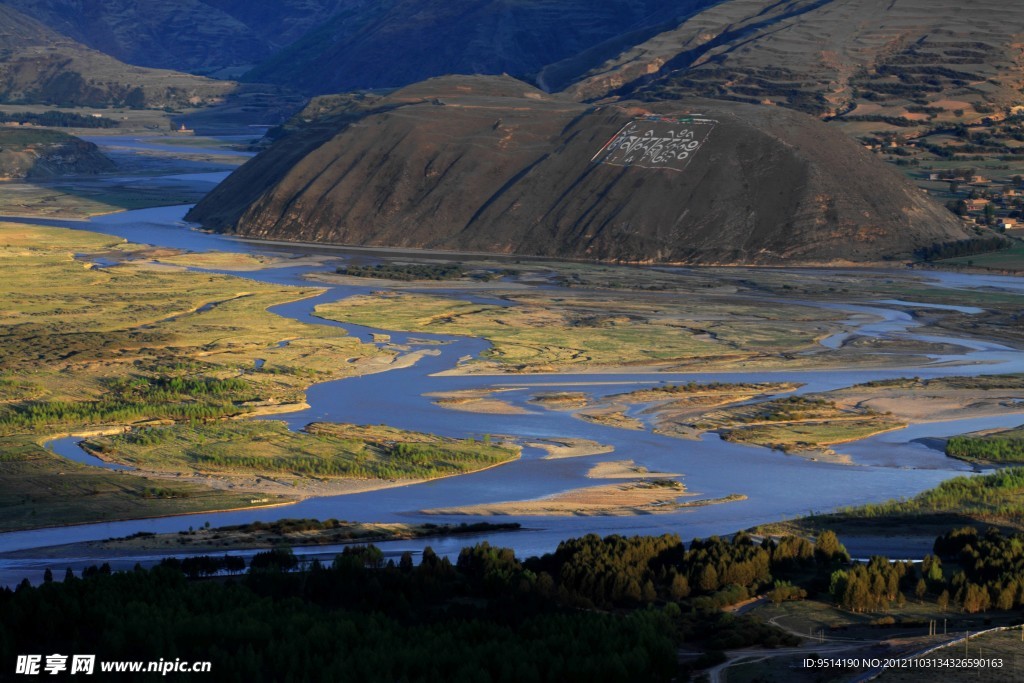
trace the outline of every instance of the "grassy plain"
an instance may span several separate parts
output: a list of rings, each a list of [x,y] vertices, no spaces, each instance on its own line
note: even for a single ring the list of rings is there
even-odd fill
[[[556,410],[561,411],[574,410],[586,407],[590,404],[590,398],[588,394],[584,392],[544,392],[535,395],[528,401],[532,404],[537,405],[549,410]]]
[[[323,317],[394,329],[470,335],[487,338],[494,345],[483,361],[466,365],[459,371],[504,373],[579,370],[588,368],[700,370],[904,366],[930,362],[924,354],[957,352],[950,344],[908,339],[881,339],[855,334],[836,349],[825,349],[816,342],[828,335],[850,328],[846,313],[812,304],[841,300],[871,304],[883,299],[980,308],[975,314],[906,305],[922,333],[937,332],[1022,344],[1024,333],[1016,317],[1022,304],[1022,295],[1005,291],[941,287],[928,282],[928,274],[808,269],[647,268],[574,263],[522,261],[464,262],[465,267],[512,274],[511,278],[487,284],[488,292],[504,301],[496,304],[464,302],[452,297],[408,292],[410,283],[395,282],[382,291],[318,308]],[[450,288],[456,290],[471,285],[457,280]]]
[[[313,423],[303,431],[291,432],[283,421],[224,421],[208,424],[147,427],[116,435],[91,437],[83,444],[91,452],[102,458],[133,466],[153,475],[190,476],[200,475],[214,477],[249,489],[261,487],[247,483],[255,479],[273,485],[283,484],[300,491],[340,479],[343,485],[352,484],[351,480],[423,480],[463,473],[501,464],[518,457],[519,447],[465,439],[455,439],[379,426]]]
[[[75,258],[75,254],[99,252],[123,246],[119,239],[80,231],[0,223],[0,263],[3,267],[0,348],[0,366],[4,378],[33,385],[40,401],[91,401],[110,391],[110,382],[117,378],[239,379],[250,387],[257,403],[300,403],[304,387],[317,380],[353,375],[392,358],[336,329],[300,323],[266,312],[269,306],[313,295],[318,290],[262,284],[223,276],[156,270],[129,264],[100,269]],[[4,413],[18,412],[19,406],[7,403]],[[238,407],[238,412],[256,410],[256,404]],[[266,361],[258,371],[254,368],[257,358]]]
[[[0,437],[0,531],[12,531],[41,527],[255,507],[293,502],[295,498],[270,494],[255,496],[250,492],[218,490],[187,481],[153,479],[81,465],[57,456],[40,445],[33,436],[20,435]]]
[[[955,258],[938,261],[937,264],[942,265],[956,266],[1013,273],[1024,271],[1024,244],[1018,243],[1009,249],[966,257]]]
[[[805,451],[867,437],[873,434],[907,425],[870,409],[846,410],[827,399],[793,396],[723,409],[701,416],[694,426],[701,430],[717,429],[724,440],[765,446],[786,451]]]
[[[724,303],[710,314],[706,306],[669,297],[649,298],[573,292],[557,293],[511,292],[503,295],[509,306],[472,303],[444,297],[405,293],[381,293],[356,297],[317,307],[318,316],[390,329],[486,337],[494,346],[487,354],[487,368],[501,371],[540,372],[586,367],[688,367],[695,363],[735,365],[772,358],[781,362],[780,353],[793,353],[813,349],[816,339],[829,331],[829,321],[840,319],[836,315],[801,306],[780,304],[766,307],[736,301]]]
[[[48,453],[37,445],[51,434],[87,432],[155,421],[204,420],[283,410],[302,405],[305,387],[314,382],[387,368],[395,356],[345,335],[341,329],[303,324],[268,313],[266,307],[311,295],[318,290],[267,285],[222,276],[157,270],[132,265],[98,268],[74,256],[132,248],[116,238],[80,231],[0,222],[0,410],[1,457],[11,459],[0,481],[0,518],[12,528],[251,506],[252,495],[208,490],[194,485],[160,481],[80,467]],[[279,501],[276,496],[264,497],[263,505]]]
[[[66,178],[61,180],[33,183],[14,181],[3,181],[3,192],[0,196],[0,215],[48,218],[85,218],[128,210],[193,203],[203,196],[209,188],[177,182],[154,180],[133,180],[89,179],[77,180],[73,186]]]
[[[934,537],[954,527],[970,525],[981,528],[992,526],[1015,531],[1024,531],[1024,468],[1010,468],[986,475],[950,479],[933,488],[907,500],[897,500],[857,507],[845,508],[833,513],[816,515],[759,527],[758,533],[783,534],[794,533],[815,535],[825,530],[832,530],[841,536],[862,535],[886,535],[898,532],[900,535]]]
[[[823,393],[746,402],[759,395],[792,391],[796,385],[722,385],[682,387],[662,387],[609,397],[613,401],[650,401],[656,431],[681,438],[690,438],[709,430],[718,431],[724,440],[765,446],[791,452],[806,452],[817,457],[828,452],[827,447],[903,427],[909,423],[997,415],[1022,411],[1018,398],[1024,388],[1024,375],[1010,374],[927,379],[909,378],[871,382]],[[660,397],[674,397],[666,401],[655,401]]]
[[[952,419],[1019,412],[1024,409],[1018,402],[1024,387],[1024,375],[1018,374],[984,375],[972,377],[950,377],[929,379],[911,378],[871,382],[829,392],[819,395],[846,410],[863,410],[892,415],[897,419],[916,422]]]
[[[679,438],[695,438],[706,431],[717,431],[724,440],[768,447],[789,452],[826,454],[828,446],[859,439],[907,425],[890,416],[862,406],[840,406],[834,401],[825,398],[794,396],[750,402],[755,397],[788,392],[796,389],[798,385],[783,383],[766,384],[718,383],[704,385],[693,383],[687,385],[669,385],[609,396],[599,407],[588,407],[576,414],[582,418],[624,428],[643,429],[644,423],[615,410],[614,405],[652,403],[645,413],[652,414],[655,431]]]
[[[668,384],[610,396],[605,400],[613,404],[648,404],[644,412],[651,416],[654,431],[674,437],[691,439],[708,430],[704,425],[698,425],[698,421],[711,410],[749,401],[758,397],[790,392],[798,388],[800,384],[790,383],[699,383],[691,382],[686,384]]]
[[[153,259],[163,264],[202,269],[230,271],[249,271],[280,267],[314,267],[320,265],[328,257],[277,257],[254,253],[211,251],[212,252],[156,253]]]
[[[623,411],[612,408],[604,409],[590,409],[583,411],[577,412],[575,416],[585,421],[621,429],[638,430],[644,430],[646,427],[642,421],[629,416]]]

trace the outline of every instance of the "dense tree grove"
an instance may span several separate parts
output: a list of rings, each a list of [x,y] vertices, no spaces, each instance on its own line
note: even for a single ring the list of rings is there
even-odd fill
[[[815,543],[794,537],[756,542],[746,534],[693,541],[687,549],[674,534],[655,537],[587,536],[562,542],[553,554],[521,560],[510,550],[483,543],[463,549],[454,563],[426,548],[417,566],[408,552],[395,563],[374,546],[350,545],[328,566],[318,561],[303,564],[287,547],[256,553],[243,576],[244,560],[230,556],[168,559],[159,567],[116,573],[104,564],[56,583],[49,572],[42,586],[0,590],[0,659],[28,652],[96,653],[103,660],[210,659],[219,681],[293,680],[300,681],[386,680],[391,681],[666,681],[683,677],[690,668],[714,663],[722,650],[757,645],[773,647],[795,645],[797,638],[757,619],[723,613],[719,608],[759,593],[777,603],[829,590],[840,607],[854,611],[876,611],[932,595],[941,608],[953,606],[968,612],[1018,607],[1024,596],[1024,538],[960,528],[941,537],[920,567],[879,557],[854,564],[833,532],[822,533]],[[687,642],[706,651],[703,659],[680,662],[676,648]]]
[[[838,570],[832,574],[830,591],[838,606],[857,612],[872,611],[884,611],[894,605],[901,605],[907,600],[902,590],[908,587],[907,582],[914,578],[913,565],[909,563],[899,562],[890,563],[885,557],[872,557],[868,564],[855,564],[852,568]]]
[[[62,111],[46,111],[44,112],[20,112],[12,113],[0,112],[0,123],[9,123],[30,124],[38,126],[55,127],[98,128],[108,128],[117,127],[120,123],[110,118],[101,116],[97,117]]]
[[[930,261],[971,255],[1004,249],[1012,246],[1012,242],[1006,238],[999,236],[980,237],[940,243],[921,248],[915,251],[915,257],[921,260]]]
[[[601,608],[683,600],[694,609],[713,610],[774,588],[777,580],[826,571],[850,558],[832,532],[826,532],[818,542],[819,551],[806,539],[790,537],[756,543],[746,534],[738,534],[728,541],[718,537],[692,540],[687,549],[676,535],[632,537],[590,535],[562,542],[553,554],[523,562],[524,570],[532,573],[541,592],[566,604]]]
[[[946,454],[955,457],[970,460],[981,460],[989,462],[1010,463],[1024,463],[1024,435],[1018,430],[1014,430],[1013,435],[1004,435],[996,434],[985,436],[953,436],[946,442]]]
[[[407,557],[385,566],[381,552],[371,546],[351,546],[328,567],[315,563],[299,573],[289,571],[297,560],[288,550],[272,550],[254,556],[248,575],[224,581],[187,581],[184,575],[205,576],[231,561],[226,558],[172,560],[155,569],[112,574],[108,569],[88,571],[88,576],[0,593],[0,655],[11,662],[16,652],[91,652],[103,659],[210,659],[218,680],[401,681],[667,681],[679,674],[672,615],[658,609],[608,614],[561,607],[530,592],[530,580],[508,551],[479,546],[466,552],[456,566],[427,549],[418,567]],[[506,563],[510,573],[497,576]]]
[[[881,611],[903,604],[911,593],[917,600],[933,595],[940,608],[955,607],[969,613],[983,612],[990,609],[1009,610],[1024,605],[1024,538],[1020,535],[1006,536],[993,529],[980,536],[973,526],[954,530],[938,538],[934,546],[935,555],[926,557],[919,567],[907,562],[889,562],[886,558],[874,557],[867,563],[837,570],[832,574],[830,591],[835,602],[843,608],[858,612]],[[943,564],[943,560],[954,566],[952,570]]]
[[[991,608],[1006,610],[1024,606],[1024,537],[1019,535],[1005,536],[996,530],[991,530],[980,536],[975,528],[967,527],[952,531],[937,539],[934,548],[936,555],[956,563],[961,568],[949,580],[943,590],[948,590],[954,602],[970,613],[984,611]]]

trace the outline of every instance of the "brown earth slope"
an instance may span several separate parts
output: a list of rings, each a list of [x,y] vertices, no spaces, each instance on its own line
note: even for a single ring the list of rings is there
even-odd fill
[[[72,106],[126,106],[141,107],[186,106],[215,102],[236,88],[235,84],[169,71],[130,66],[104,54],[88,48],[48,28],[39,22],[0,3],[0,102],[39,103]]]
[[[859,106],[871,115],[901,113],[884,111],[889,105],[928,107],[1019,104],[1021,100],[1021,37],[1024,32],[1024,4],[995,0],[797,0],[769,4],[759,0],[727,0],[693,16],[672,29],[639,44],[585,74],[569,90],[573,97],[590,100],[613,94],[630,97],[655,98],[699,95],[753,102],[770,102],[818,114],[846,113]]]
[[[70,175],[86,175],[114,170],[114,163],[101,153],[96,145],[73,136],[47,129],[24,129],[0,127],[0,179],[14,179],[18,178],[41,179]]]
[[[959,223],[894,172],[836,131],[807,116],[782,109],[703,100],[591,106],[548,95],[508,77],[454,77],[425,81],[384,98],[343,101],[332,111],[304,114],[312,120],[242,167],[195,208],[188,218],[217,229],[258,238],[654,262],[746,263],[868,261],[907,255],[924,245],[967,237]],[[631,156],[626,150],[598,153],[626,125],[636,125],[638,142],[658,137],[664,143],[693,134],[698,146],[687,157],[660,161],[649,143]]]

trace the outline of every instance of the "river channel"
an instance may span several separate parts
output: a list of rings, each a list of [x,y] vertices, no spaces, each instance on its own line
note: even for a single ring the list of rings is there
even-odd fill
[[[409,367],[314,385],[307,391],[309,409],[273,418],[285,420],[295,430],[315,421],[381,424],[457,437],[507,434],[521,441],[565,437],[590,439],[615,447],[613,453],[579,458],[544,460],[541,450],[527,447],[518,461],[482,472],[367,493],[314,498],[284,507],[64,527],[0,534],[0,552],[123,536],[138,532],[173,532],[209,523],[213,526],[299,517],[369,521],[429,522],[518,521],[524,530],[484,536],[493,543],[512,547],[522,556],[552,551],[562,539],[587,533],[651,534],[676,533],[685,539],[729,533],[761,523],[853,505],[911,496],[972,469],[914,441],[923,437],[951,435],[984,428],[1019,425],[1022,414],[919,424],[835,448],[853,458],[852,466],[818,462],[763,448],[728,443],[709,433],[699,441],[684,441],[646,431],[623,430],[579,420],[564,412],[545,410],[527,402],[535,391],[582,390],[600,396],[661,384],[691,381],[798,382],[802,393],[840,388],[867,381],[908,376],[928,377],[1024,372],[1024,354],[1000,344],[931,335],[925,339],[960,345],[963,353],[933,357],[919,367],[734,373],[556,374],[493,377],[437,375],[488,349],[485,340],[373,329],[323,320],[312,315],[316,305],[366,292],[371,288],[308,282],[302,276],[318,269],[285,267],[230,274],[270,283],[324,287],[322,295],[271,308],[276,314],[314,324],[338,325],[366,341],[376,332],[389,334],[393,343],[434,350]],[[653,471],[680,473],[688,491],[706,499],[744,493],[746,500],[661,514],[623,517],[516,517],[426,516],[424,509],[536,498],[602,482],[584,476],[598,462],[631,459]],[[296,253],[300,248],[265,245],[204,233],[183,222],[186,205],[124,212],[83,221],[38,220],[33,222],[84,229],[123,237],[133,242],[198,251],[210,250],[272,254]],[[882,338],[916,339],[909,301],[892,300],[872,304],[832,301],[826,306],[849,313],[845,331],[821,342],[833,347],[854,332]],[[424,393],[494,387],[510,388],[500,398],[526,411],[522,414],[500,415],[457,412],[438,406]],[[0,559],[0,584],[39,573],[45,567],[80,566],[90,562],[88,557],[67,557],[54,560]],[[1024,282],[1017,279],[956,274],[939,276],[944,286],[1024,291]],[[452,553],[472,540],[459,536],[382,544],[388,554],[432,545],[437,552]],[[49,444],[58,454],[97,466],[103,464],[80,451],[72,437]],[[314,253],[336,253],[339,262],[366,259],[365,255],[315,249]],[[135,554],[119,563],[125,567],[154,557]],[[907,555],[921,555],[928,548],[907,548]],[[449,290],[445,296],[470,296]],[[640,410],[630,415],[648,420]]]

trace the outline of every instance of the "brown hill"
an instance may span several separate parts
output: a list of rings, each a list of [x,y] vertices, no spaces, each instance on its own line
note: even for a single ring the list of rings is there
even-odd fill
[[[257,238],[655,262],[749,263],[867,261],[906,255],[926,245],[968,237],[958,221],[892,170],[845,137],[810,117],[784,109],[699,100],[644,104],[587,105],[552,96],[507,77],[453,77],[423,82],[384,98],[338,101],[316,114],[306,111],[307,122],[238,170],[191,211],[188,218],[208,226]]]
[[[78,43],[5,5],[0,5],[0,101],[56,104],[71,106],[186,106],[217,101],[235,88],[235,84],[175,72],[130,66]]]
[[[0,127],[0,179],[13,179],[18,178],[43,179],[69,175],[88,175],[114,170],[114,163],[101,153],[96,145],[58,131],[34,128],[18,128]]]
[[[989,0],[802,0],[767,4],[759,0],[727,0],[694,15],[674,28],[635,46],[589,72],[568,90],[576,98],[590,100],[613,94],[644,99],[700,95],[758,103],[769,102],[818,114],[852,113],[857,116],[884,117],[946,109],[988,111],[992,105],[1020,104],[1022,83],[1020,37],[1024,29],[1024,4]]]

